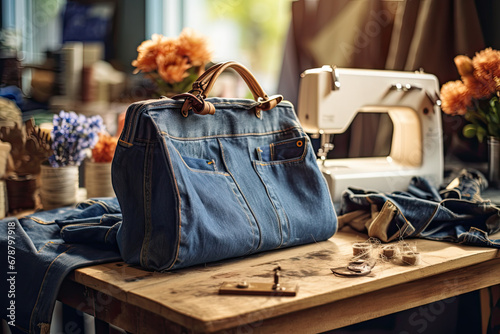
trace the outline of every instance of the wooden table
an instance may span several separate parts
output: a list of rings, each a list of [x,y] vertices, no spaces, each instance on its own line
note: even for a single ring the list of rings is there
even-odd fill
[[[328,241],[297,247],[258,254],[250,257],[209,264],[166,273],[148,272],[121,262],[93,266],[75,270],[65,281],[58,298],[62,302],[133,333],[245,332],[260,333],[292,332],[315,333],[360,322],[498,284],[500,283],[500,257],[497,249],[465,246],[450,243],[422,240],[406,240],[421,253],[421,264],[416,266],[405,265],[398,260],[386,261],[379,260],[369,276],[350,278],[334,276],[329,268],[346,265],[352,256],[352,243],[367,240],[366,235],[349,232],[339,232]],[[278,262],[282,269],[281,282],[298,283],[300,287],[297,296],[290,297],[218,295],[218,289],[223,282],[273,282],[273,269]]]

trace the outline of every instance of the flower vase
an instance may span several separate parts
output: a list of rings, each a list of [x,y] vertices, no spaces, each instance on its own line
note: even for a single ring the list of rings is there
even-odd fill
[[[87,192],[87,198],[104,197],[115,197],[111,179],[111,162],[96,162],[86,161],[85,166],[85,185]]]
[[[489,187],[496,188],[500,188],[500,138],[494,137],[487,137],[488,157],[488,175]]]
[[[78,201],[79,179],[79,171],[78,166],[52,167],[48,165],[42,164],[41,166],[40,181],[40,196],[44,211],[60,207],[69,206],[74,204]]]

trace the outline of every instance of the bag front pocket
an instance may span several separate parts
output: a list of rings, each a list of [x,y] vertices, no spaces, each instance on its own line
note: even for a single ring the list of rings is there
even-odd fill
[[[207,159],[202,159],[184,156],[182,156],[182,158],[187,166],[192,169],[198,170],[209,171],[217,171],[217,169],[216,164],[214,159],[209,160]]]
[[[271,143],[271,144],[264,146],[256,148],[257,160],[266,162],[275,161],[295,159],[303,157],[305,150],[307,142],[307,137],[299,137]]]
[[[266,189],[268,196],[274,207],[279,220],[282,236],[282,242],[280,247],[302,244],[326,239],[333,235],[336,228],[336,220],[326,183],[317,166],[316,158],[307,137],[274,143],[269,146],[275,148],[274,154],[270,154],[270,157],[287,159],[264,161],[253,161],[254,169],[259,176]],[[316,217],[312,221],[311,217]]]

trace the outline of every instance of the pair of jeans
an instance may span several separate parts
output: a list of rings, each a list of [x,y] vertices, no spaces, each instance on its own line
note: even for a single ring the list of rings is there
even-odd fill
[[[500,248],[500,239],[490,239],[489,235],[498,232],[500,228],[500,208],[490,201],[481,199],[481,193],[487,186],[487,182],[481,173],[471,170],[462,170],[453,181],[440,191],[431,185],[425,178],[415,177],[411,180],[407,192],[396,192],[389,194],[353,188],[347,189],[343,194],[340,206],[339,219],[339,228],[348,225],[357,230],[367,232],[369,236],[377,238],[384,242],[389,242],[403,238],[422,238],[431,240],[455,242],[467,245],[482,246]]]
[[[68,273],[74,269],[89,265],[121,260],[116,241],[116,233],[121,223],[121,211],[116,198],[102,198],[82,202],[76,206],[40,212],[21,218],[6,218],[0,221],[0,247],[2,256],[3,270],[0,286],[1,316],[8,322],[13,333],[48,333],[53,310],[60,285]]]

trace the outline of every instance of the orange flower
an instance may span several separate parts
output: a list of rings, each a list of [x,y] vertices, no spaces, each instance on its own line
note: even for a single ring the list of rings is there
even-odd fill
[[[138,73],[140,71],[145,72],[149,72],[153,71],[157,69],[157,64],[156,59],[160,49],[160,45],[161,45],[164,39],[162,35],[157,34],[153,34],[151,40],[147,40],[143,42],[137,47],[138,55],[137,59],[132,62],[132,64],[135,68],[134,73]]]
[[[500,76],[500,51],[494,50],[491,48],[487,48],[475,54],[472,62],[474,69],[474,74],[477,79],[489,90],[489,93],[482,97],[488,97],[492,93],[496,91],[498,87],[497,81]]]
[[[92,150],[92,158],[94,162],[110,162],[112,161],[117,144],[118,138],[113,137],[106,133],[99,134],[99,139],[96,145]]]
[[[474,68],[472,64],[472,60],[467,56],[463,55],[459,55],[454,58],[454,61],[458,71],[461,76],[464,77],[472,76],[473,74]]]
[[[157,71],[157,73],[151,74],[152,78],[158,75],[169,84],[181,83],[189,75],[188,70],[193,67],[198,67],[203,68],[205,63],[211,60],[212,53],[208,47],[207,39],[190,28],[185,28],[181,33],[178,38],[170,38],[157,34],[153,34],[151,40],[145,41],[137,48],[138,58],[131,63],[136,69],[133,73],[144,72],[150,72]]]
[[[158,63],[160,64],[158,68],[158,72],[162,79],[169,83],[181,82],[184,78],[188,76],[187,70],[191,67],[188,63],[188,59],[174,56],[170,55],[158,55]]]
[[[472,98],[479,99],[483,98],[488,97],[491,95],[490,87],[485,85],[482,81],[480,81],[474,76],[467,76],[462,78],[463,81],[469,93],[472,97]]]
[[[442,86],[441,91],[441,97],[442,103],[441,107],[443,111],[447,114],[454,115],[463,115],[467,113],[467,108],[471,102],[471,96],[469,93],[467,88],[462,81],[458,80],[448,82]]]
[[[210,60],[212,56],[212,52],[209,48],[206,38],[198,34],[194,30],[189,28],[184,28],[179,37],[179,54],[183,56],[187,56],[189,58],[189,62],[194,66],[199,66],[203,65]]]

